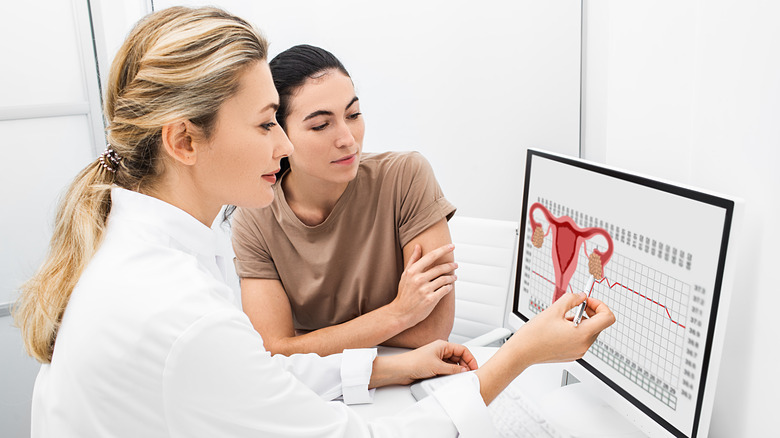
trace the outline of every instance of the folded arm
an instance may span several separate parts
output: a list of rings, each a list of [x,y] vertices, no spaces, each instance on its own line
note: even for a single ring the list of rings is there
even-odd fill
[[[391,303],[346,322],[297,336],[293,324],[292,309],[280,280],[244,278],[241,282],[242,301],[244,309],[256,330],[261,334],[266,348],[274,354],[316,353],[322,356],[341,352],[348,348],[364,348],[382,344],[407,347],[417,347],[438,339],[446,339],[451,331],[454,315],[454,273],[455,265],[446,221],[442,220],[422,233],[406,245],[404,252],[406,267],[399,286],[398,296]]]
[[[438,339],[447,340],[452,329],[454,321],[455,300],[454,283],[451,283],[452,288],[448,294],[444,296],[426,318],[414,326],[394,336],[383,343],[384,345],[400,347],[416,348]],[[405,264],[414,257],[415,246],[419,245],[425,255],[439,246],[451,243],[451,238],[446,220],[443,219],[420,234],[407,244],[403,250]],[[454,263],[454,254],[450,251],[437,260],[436,264]],[[454,272],[448,272],[447,275],[454,275]]]

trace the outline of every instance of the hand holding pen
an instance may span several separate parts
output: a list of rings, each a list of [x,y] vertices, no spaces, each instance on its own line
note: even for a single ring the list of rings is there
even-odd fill
[[[573,320],[575,326],[579,325],[586,309],[588,301],[586,297],[586,300],[582,302],[578,308],[575,316]],[[590,293],[595,282],[595,276],[591,275],[586,286],[584,290],[588,297],[590,296]]]

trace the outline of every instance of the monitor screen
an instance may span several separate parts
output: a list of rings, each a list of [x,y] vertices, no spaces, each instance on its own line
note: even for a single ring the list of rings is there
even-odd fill
[[[584,161],[535,150],[528,150],[514,292],[510,316],[525,321],[542,311],[563,293],[583,291],[607,304],[616,315],[616,323],[604,331],[577,365],[630,408],[669,436],[690,437],[706,436],[710,416],[728,302],[724,277],[735,205],[733,200]]]

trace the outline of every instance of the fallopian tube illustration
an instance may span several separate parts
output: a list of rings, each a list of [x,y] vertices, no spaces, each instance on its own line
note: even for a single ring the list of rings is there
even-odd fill
[[[553,298],[553,303],[564,294],[577,267],[577,254],[582,243],[596,235],[600,235],[606,239],[608,247],[604,253],[595,248],[589,256],[589,272],[597,280],[601,280],[603,276],[603,267],[607,264],[613,253],[613,242],[610,235],[606,230],[597,227],[581,228],[568,216],[554,217],[542,204],[537,202],[532,205],[529,210],[529,219],[533,230],[532,243],[537,248],[541,248],[546,234],[543,230],[541,223],[534,218],[534,211],[540,210],[550,225],[549,229],[552,233],[552,254],[555,277],[555,290]]]

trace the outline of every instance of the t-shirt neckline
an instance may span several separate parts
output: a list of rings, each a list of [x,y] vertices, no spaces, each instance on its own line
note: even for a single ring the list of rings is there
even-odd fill
[[[336,223],[341,215],[353,193],[358,180],[361,176],[362,164],[362,159],[356,175],[357,176],[350,181],[342,194],[337,201],[333,209],[328,216],[322,223],[311,226],[304,223],[300,220],[288,204],[282,185],[282,181],[292,171],[288,168],[281,176],[277,182],[276,193],[283,211],[290,221],[298,228],[309,231],[321,231],[326,230]]]

